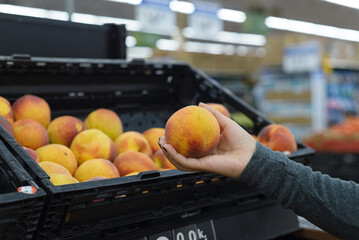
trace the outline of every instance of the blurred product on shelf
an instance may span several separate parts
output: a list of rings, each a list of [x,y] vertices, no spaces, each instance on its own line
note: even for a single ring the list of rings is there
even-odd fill
[[[331,126],[326,132],[320,133],[310,136],[304,140],[305,144],[319,152],[345,153],[359,153],[359,117],[353,117],[348,117],[344,122]]]

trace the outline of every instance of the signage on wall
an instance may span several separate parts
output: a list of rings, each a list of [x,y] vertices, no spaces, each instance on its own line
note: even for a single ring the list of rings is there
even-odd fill
[[[310,42],[294,45],[289,46],[284,49],[283,58],[283,70],[289,73],[308,72],[318,71],[321,67],[321,56],[319,44],[315,42]]]
[[[171,35],[176,26],[176,14],[170,10],[169,5],[170,0],[143,0],[141,5],[137,6],[135,14],[136,14],[136,18],[141,24],[141,31],[159,34],[167,35]]]
[[[195,9],[194,13],[188,16],[188,26],[194,30],[196,37],[205,38],[212,38],[219,32],[223,30],[223,22],[217,16],[217,12],[220,7],[221,6],[218,4],[205,2],[205,3],[197,1],[195,3],[194,1]]]

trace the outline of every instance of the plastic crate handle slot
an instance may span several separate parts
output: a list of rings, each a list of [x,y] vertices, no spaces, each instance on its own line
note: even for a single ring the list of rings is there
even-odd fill
[[[139,175],[141,180],[142,179],[147,179],[151,178],[160,177],[160,172],[156,171],[158,170],[154,170],[152,171],[141,172]]]

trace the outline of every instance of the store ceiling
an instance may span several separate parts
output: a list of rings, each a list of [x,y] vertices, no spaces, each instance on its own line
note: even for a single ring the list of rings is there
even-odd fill
[[[237,0],[205,0],[203,1],[218,3],[227,8],[244,11],[254,10],[263,12],[264,14],[286,18],[299,20],[321,24],[334,26],[344,28],[359,30],[359,10],[345,7],[326,2],[322,0]],[[125,18],[133,18],[133,11],[129,11],[134,7],[130,5],[122,4],[101,0],[75,0],[75,11],[101,15]],[[50,9],[64,10],[64,1],[32,0],[0,0],[0,3],[12,4]]]

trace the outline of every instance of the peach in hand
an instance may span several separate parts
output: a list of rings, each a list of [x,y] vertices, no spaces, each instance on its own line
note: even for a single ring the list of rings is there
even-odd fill
[[[166,123],[165,132],[166,141],[174,147],[177,152],[187,157],[199,158],[208,155],[214,150],[218,143],[220,138],[220,128],[217,120],[211,112],[203,108],[195,106],[188,106],[181,109],[174,113]]]
[[[38,148],[48,144],[49,143],[47,129],[46,131],[45,127],[36,121],[29,119],[20,119],[13,124],[14,132],[14,136],[17,141],[24,147],[27,147],[32,149],[35,150]]]
[[[90,129],[98,129],[105,133],[106,134],[113,140],[115,140],[117,136],[119,136],[123,131],[122,123],[118,115],[113,111],[108,109],[100,108],[90,113],[87,117],[84,122],[87,128]]]
[[[90,159],[101,158],[113,161],[117,154],[115,145],[110,137],[109,137],[101,131],[96,129],[89,129],[79,133],[73,140],[70,147],[74,154],[77,160],[79,165]]]
[[[139,172],[146,171],[155,170],[154,164],[150,157],[142,153],[133,151],[129,151],[131,152],[125,152],[118,155],[114,162],[114,164],[117,168],[121,176],[125,176],[133,172]]]
[[[293,135],[289,129],[282,125],[276,124],[270,124],[265,127],[259,132],[258,137],[259,142],[260,142],[264,145],[270,148],[274,151],[278,151],[282,152],[284,151],[288,151],[292,152],[297,150],[297,144],[295,139]]]
[[[49,138],[50,143],[53,143],[65,145],[65,146],[70,147],[72,141],[77,134],[86,129],[85,125],[80,119],[70,116],[62,116],[57,118],[50,122],[47,129],[48,130]]]
[[[151,147],[153,153],[154,153],[161,149],[160,148],[158,144],[158,142],[159,138],[165,136],[165,129],[163,128],[151,128],[142,133],[145,138],[146,138]]]
[[[151,156],[152,154],[152,150],[150,145],[147,140],[141,133],[134,131],[129,131],[120,135],[116,138],[115,143],[118,154],[129,151],[135,151],[143,153],[147,155],[147,156]]]
[[[13,111],[10,102],[6,99],[0,96],[0,116],[2,116],[6,118],[10,123],[12,123],[14,122]]]
[[[114,164],[110,161],[105,159],[92,159],[87,161],[80,165],[76,171],[74,176],[79,182],[83,182],[95,177],[100,177],[113,178],[120,177],[120,175],[117,169]]]
[[[31,119],[40,123],[45,127],[47,127],[50,122],[51,118],[51,112],[50,108],[48,104],[44,99],[37,96],[31,95],[25,95],[14,102],[12,106],[15,121],[22,119]]]

